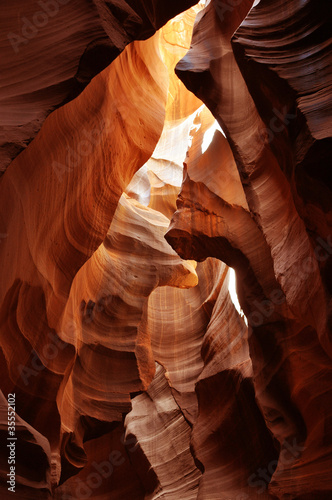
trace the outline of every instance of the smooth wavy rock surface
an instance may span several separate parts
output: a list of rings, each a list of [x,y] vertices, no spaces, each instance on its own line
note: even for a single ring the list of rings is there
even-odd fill
[[[0,22],[0,36],[1,58],[0,69],[1,79],[0,102],[0,142],[1,148],[0,171],[4,170],[10,162],[36,135],[50,112],[76,97],[96,75],[108,66],[124,49],[131,41],[146,39],[178,13],[194,4],[194,0],[170,1],[165,6],[164,2],[152,0],[147,1],[89,0],[82,2],[78,0],[56,0],[24,1],[16,0],[12,2],[5,2],[5,12]]]
[[[279,0],[272,4],[266,1],[261,1],[250,13],[237,31],[233,39],[235,49],[239,44],[243,49],[243,69],[246,65],[249,73],[245,72],[246,81],[252,90],[252,95],[257,97],[257,106],[263,113],[272,112],[269,119],[273,119],[273,109],[268,110],[272,104],[280,105],[295,104],[304,116],[313,138],[320,140],[331,137],[332,132],[331,115],[331,55],[330,51],[331,43],[331,34],[328,26],[331,21],[331,14],[328,3],[321,1],[310,1],[300,2],[296,0],[287,1]],[[278,95],[273,101],[266,91],[267,86]],[[285,87],[286,82],[288,86],[287,93],[283,95],[282,91]],[[270,33],[274,33],[273,39]]]
[[[271,471],[270,492],[280,498],[287,494],[291,498],[328,497],[331,486],[326,474],[331,450],[318,444],[316,432],[329,433],[322,416],[311,408],[311,404],[322,404],[330,416],[331,347],[328,337],[327,309],[330,298],[320,268],[321,260],[318,249],[314,247],[307,233],[313,223],[296,207],[300,204],[287,177],[274,143],[262,139],[262,129],[266,138],[270,132],[268,123],[262,121],[252,97],[235,61],[230,38],[237,26],[239,11],[227,12],[228,17],[222,15],[218,3],[211,2],[206,8],[195,27],[190,50],[176,68],[177,73],[187,86],[208,105],[224,130],[240,175],[238,192],[243,189],[248,207],[244,206],[227,192],[223,194],[224,184],[212,183],[209,178],[214,178],[211,158],[220,162],[219,171],[227,172],[223,164],[223,158],[229,164],[229,153],[215,153],[193,162],[193,175],[189,156],[188,168],[167,238],[183,257],[201,260],[208,256],[218,257],[237,270],[239,299],[249,323],[249,345],[256,399],[271,433],[281,444],[279,459],[275,472]],[[302,354],[301,342],[305,336],[310,345],[315,345],[312,360]],[[269,2],[261,2],[249,15],[239,36],[249,27],[251,18],[265,6],[267,12]],[[322,473],[308,473],[308,464],[313,461]],[[310,380],[321,380],[321,391],[317,392],[315,382],[311,386]],[[288,140],[287,148],[296,151],[296,141]],[[269,90],[272,103],[274,86],[270,85]],[[216,135],[210,149],[219,142]],[[289,370],[292,374],[291,379],[286,375]],[[305,387],[306,397],[301,399]],[[259,79],[256,88],[263,84]],[[321,232],[318,241],[323,241]]]
[[[332,500],[332,365],[331,361],[332,287],[331,186],[328,169],[331,162],[330,10],[326,2],[309,0],[227,0],[163,2],[155,0],[84,0],[39,0],[35,3],[16,1],[6,4],[7,13],[1,18],[0,161],[0,254],[1,270],[0,293],[0,499],[36,500]]]
[[[49,441],[19,416],[15,404],[11,402],[13,395],[9,395],[8,401],[2,392],[0,392],[0,426],[1,444],[8,449],[8,465],[13,465],[17,455],[16,478],[16,494],[22,498],[45,498],[50,494],[51,488],[51,453]],[[16,411],[15,426],[16,441],[8,440],[8,421],[13,422],[12,415]],[[1,482],[10,487],[11,476],[1,464],[1,473],[0,471]],[[15,495],[15,492],[7,492],[1,491],[2,498],[9,498]]]

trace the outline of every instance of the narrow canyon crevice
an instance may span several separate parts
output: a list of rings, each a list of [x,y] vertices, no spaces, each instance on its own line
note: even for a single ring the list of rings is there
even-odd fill
[[[326,500],[332,499],[332,306],[332,204],[330,175],[332,126],[331,111],[331,10],[324,0],[223,0],[162,2],[158,0],[42,0],[38,2],[18,0],[7,4],[1,24],[0,153],[0,334],[1,426],[0,497],[4,499],[111,500]]]

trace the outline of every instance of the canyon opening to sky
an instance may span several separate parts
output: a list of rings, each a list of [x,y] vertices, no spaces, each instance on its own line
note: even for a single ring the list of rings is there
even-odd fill
[[[0,265],[0,340],[1,400],[0,499],[28,500],[332,500],[332,300],[332,190],[330,173],[332,128],[331,9],[328,0],[170,0],[7,0],[0,24]]]

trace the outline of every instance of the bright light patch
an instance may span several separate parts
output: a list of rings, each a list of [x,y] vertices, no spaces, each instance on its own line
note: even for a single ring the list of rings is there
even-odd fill
[[[231,299],[236,309],[240,315],[244,320],[245,324],[248,325],[247,319],[240,305],[236,291],[236,275],[234,269],[230,267],[229,270],[229,291]]]
[[[213,139],[214,134],[216,130],[218,130],[226,137],[220,126],[217,121],[216,119],[214,123],[206,132],[205,132],[201,148],[202,150],[202,154],[207,150]]]

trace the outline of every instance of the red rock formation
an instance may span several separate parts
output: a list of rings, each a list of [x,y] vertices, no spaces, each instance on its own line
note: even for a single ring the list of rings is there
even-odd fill
[[[2,271],[0,287],[1,427],[0,497],[14,498],[6,483],[9,470],[8,418],[16,419],[15,493],[19,499],[180,500],[328,500],[332,497],[331,362],[331,195],[327,166],[331,154],[328,10],[324,2],[231,0],[203,2],[174,17],[195,2],[121,2],[48,0],[8,6],[7,22],[2,22],[4,78],[0,99],[3,170],[9,165],[0,180],[0,256]],[[239,307],[234,301],[230,267],[235,269]]]
[[[0,171],[4,170],[10,162],[36,135],[47,116],[55,109],[76,97],[96,75],[108,66],[124,49],[131,41],[146,39],[151,36],[172,17],[194,4],[194,0],[168,1],[167,8],[163,2],[151,0],[146,1],[90,0],[83,3],[78,0],[40,0],[36,2],[30,0],[6,3],[6,13],[0,26],[2,54],[1,59],[0,73],[3,78],[0,95],[0,142],[1,148]]]
[[[68,298],[73,279],[80,268],[94,253],[105,237],[121,194],[133,174],[151,155],[162,129],[166,99],[167,72],[156,51],[157,38],[131,45],[111,66],[98,76],[78,98],[52,114],[46,121],[39,135],[31,144],[11,165],[1,183],[2,233],[6,234],[0,248],[4,270],[1,283],[2,310],[1,314],[2,350],[6,361],[2,365],[3,376],[9,377],[8,392],[22,391],[30,395],[30,399],[24,398],[28,406],[20,415],[51,441],[53,450],[59,447],[60,418],[55,401],[64,374],[72,365],[77,344],[76,321],[81,322],[83,309],[75,309],[62,329],[63,316],[70,305]],[[123,84],[117,75],[126,68],[132,72],[131,84],[127,86],[127,100],[123,100]],[[56,481],[60,480],[59,460],[54,462]],[[146,131],[145,139],[140,137],[139,129],[142,125]],[[14,350],[10,339],[14,339],[18,349]],[[127,168],[125,172],[119,167],[124,164]],[[12,258],[16,262],[13,267],[9,262]],[[50,417],[53,422],[51,427],[47,421]],[[41,414],[35,411],[42,407]],[[20,238],[21,246],[16,245]]]
[[[161,214],[122,197],[120,201],[107,237],[91,258],[80,270],[74,279],[66,309],[64,313],[61,328],[67,341],[76,345],[75,362],[58,395],[58,406],[61,416],[64,439],[63,459],[67,458],[73,466],[78,467],[84,455],[83,450],[85,431],[82,419],[89,421],[112,422],[121,421],[122,415],[130,410],[130,394],[148,388],[154,376],[155,366],[150,337],[143,320],[149,296],[157,286],[171,286],[191,287],[197,285],[197,277],[193,265],[181,260],[165,241],[164,237],[169,221]],[[81,318],[74,314],[80,310]],[[68,332],[67,325],[73,326]],[[105,380],[101,388],[99,382]]]
[[[238,270],[240,302],[249,322],[249,344],[256,398],[268,427],[281,446],[277,468],[271,479],[270,491],[280,499],[287,494],[291,498],[329,498],[331,485],[327,475],[327,455],[331,458],[331,451],[320,439],[330,439],[325,417],[329,420],[331,369],[328,355],[331,351],[326,320],[329,299],[319,272],[319,254],[307,234],[303,212],[297,209],[299,203],[285,174],[285,167],[268,138],[270,131],[261,119],[233,56],[229,37],[237,27],[239,10],[221,16],[217,4],[210,3],[195,28],[191,49],[177,67],[177,73],[189,88],[208,105],[224,129],[235,159],[248,206],[247,210],[228,197],[204,180],[207,165],[211,168],[211,162],[202,156],[200,176],[195,172],[192,179],[189,164],[175,214],[167,238],[183,257],[201,259],[210,255],[221,259]],[[239,31],[240,40],[254,15],[255,8]],[[314,410],[315,403],[323,406],[326,417]],[[214,153],[212,158],[218,158],[223,171],[223,155]],[[265,5],[268,12],[268,2],[262,2],[256,8],[259,13]],[[296,141],[288,139],[288,150],[297,146]],[[317,394],[316,378],[319,378],[322,390]],[[273,105],[273,86],[271,82],[269,98]],[[285,11],[289,24],[297,22]],[[311,474],[308,469],[313,459],[315,464]],[[264,85],[258,80],[257,88]],[[315,467],[322,471],[318,476]]]
[[[20,404],[17,400],[14,394],[9,393],[7,398],[0,392],[1,403],[0,404],[0,419],[1,451],[2,457],[6,457],[6,473],[1,475],[1,481],[6,484],[2,488],[1,494],[3,498],[11,498],[16,495],[20,498],[48,498],[50,491],[51,459],[51,453],[49,441],[25,421],[17,414],[18,409],[16,404]],[[8,422],[14,425],[15,431],[9,431]],[[11,432],[15,432],[16,440],[10,438]],[[16,411],[15,421],[14,422],[13,415]],[[3,464],[0,468],[4,469]],[[14,466],[14,474],[12,469]]]

